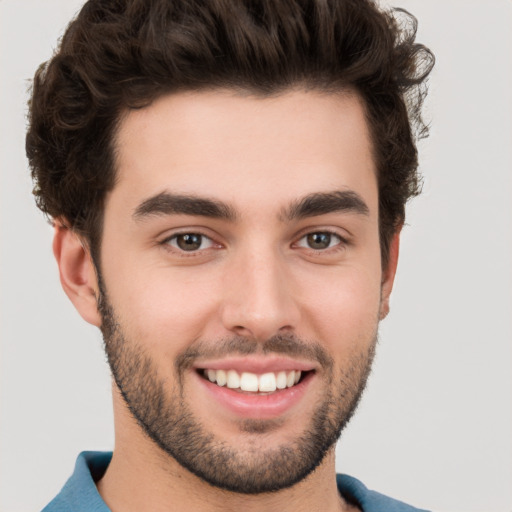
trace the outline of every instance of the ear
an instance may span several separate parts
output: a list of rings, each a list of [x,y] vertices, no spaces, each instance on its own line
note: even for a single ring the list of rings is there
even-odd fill
[[[96,272],[89,250],[76,233],[69,228],[62,222],[58,220],[55,223],[55,229],[53,243],[53,252],[58,264],[61,284],[65,292],[81,316],[89,323],[99,327],[101,323],[101,318],[97,306],[98,288]]]
[[[399,248],[401,225],[396,231],[393,236],[390,243],[388,261],[387,266],[383,270],[381,289],[381,299],[380,314],[379,316],[380,320],[384,319],[388,314],[390,309],[389,302],[391,293],[393,286],[397,268],[399,253]]]

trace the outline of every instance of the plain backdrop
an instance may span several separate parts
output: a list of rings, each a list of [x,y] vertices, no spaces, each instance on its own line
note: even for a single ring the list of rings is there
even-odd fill
[[[424,194],[410,205],[402,242],[401,256],[390,316],[383,322],[377,359],[364,400],[338,446],[338,470],[359,477],[367,486],[422,507],[449,512],[508,512],[512,511],[511,385],[512,243],[512,2],[508,0],[399,0],[393,4],[408,9],[419,18],[418,39],[433,49],[437,57],[425,113],[432,126],[430,138],[420,144],[421,166],[425,179]],[[60,489],[71,472],[78,452],[85,449],[109,450],[113,445],[110,380],[99,333],[82,321],[61,290],[51,250],[51,229],[34,205],[24,147],[27,89],[37,65],[50,57],[60,34],[81,3],[76,0],[0,0],[0,25],[1,283],[0,512],[39,511]]]

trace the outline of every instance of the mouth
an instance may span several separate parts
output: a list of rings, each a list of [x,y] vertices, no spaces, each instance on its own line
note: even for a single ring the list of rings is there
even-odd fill
[[[283,390],[297,386],[301,381],[309,375],[313,371],[292,370],[273,372],[268,372],[259,374],[245,371],[241,373],[233,369],[221,369],[201,368],[197,370],[199,376],[220,387],[225,387],[241,393],[258,394],[271,394]]]
[[[230,418],[237,420],[242,419],[274,419],[288,417],[295,411],[304,410],[315,400],[315,393],[311,391],[318,388],[317,366],[314,362],[278,356],[231,357],[207,361],[199,361],[192,371],[199,386],[203,402],[201,407],[203,411],[209,410],[211,414],[221,417],[227,412]]]

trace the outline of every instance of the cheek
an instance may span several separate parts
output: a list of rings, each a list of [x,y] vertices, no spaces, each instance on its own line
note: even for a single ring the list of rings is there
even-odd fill
[[[107,285],[110,300],[127,336],[134,340],[143,340],[144,347],[164,353],[174,354],[182,350],[193,341],[204,336],[212,312],[216,307],[215,283],[210,275],[200,276],[192,272],[186,272],[154,266],[142,267],[139,262],[137,273],[127,271],[130,265],[126,262],[111,271]]]
[[[326,343],[338,348],[342,346],[346,347],[368,345],[372,343],[376,331],[380,306],[380,271],[370,272],[365,267],[337,269],[330,274],[329,278],[324,280],[322,285],[309,283],[309,288],[314,289],[314,293],[309,293],[310,299],[304,302],[304,310],[309,322],[313,327],[315,336]]]

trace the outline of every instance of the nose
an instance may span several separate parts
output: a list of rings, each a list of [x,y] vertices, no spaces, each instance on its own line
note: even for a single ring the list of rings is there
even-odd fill
[[[224,328],[238,335],[251,338],[262,342],[277,334],[296,331],[298,325],[300,313],[294,288],[291,272],[283,258],[278,255],[275,251],[269,250],[242,255],[230,265],[230,269],[225,277],[224,290],[224,298],[222,312],[222,320]]]

